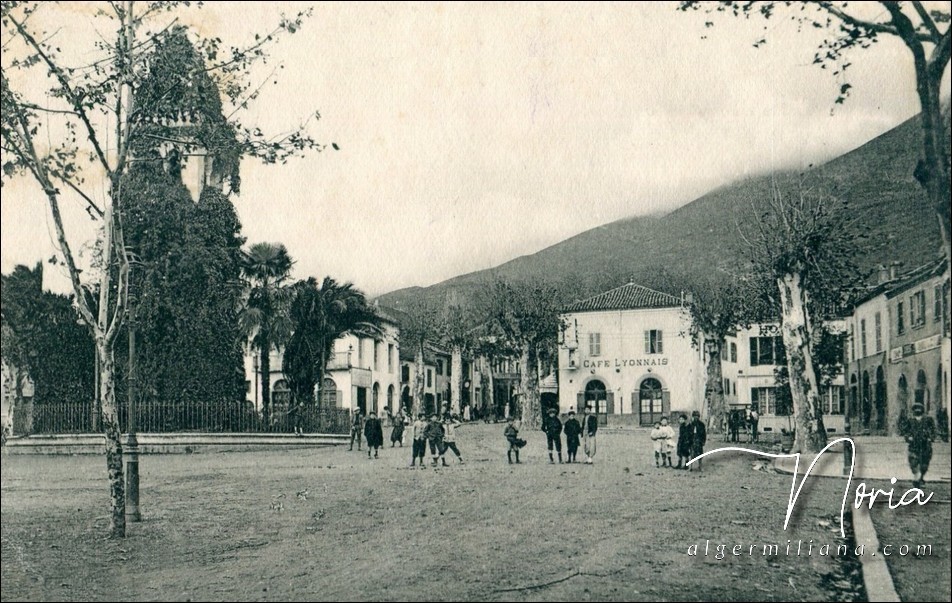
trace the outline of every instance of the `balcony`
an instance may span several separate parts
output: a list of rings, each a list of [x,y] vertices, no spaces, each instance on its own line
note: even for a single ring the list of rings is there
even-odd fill
[[[352,352],[334,353],[328,360],[326,370],[330,371],[337,370],[348,370],[354,366],[351,361]]]

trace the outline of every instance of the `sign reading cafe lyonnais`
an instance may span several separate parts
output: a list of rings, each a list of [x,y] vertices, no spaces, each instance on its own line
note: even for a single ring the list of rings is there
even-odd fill
[[[655,358],[623,359],[616,358],[612,359],[599,360],[585,359],[582,364],[583,368],[617,368],[632,367],[655,366],[666,366],[668,363],[668,357],[659,357]]]

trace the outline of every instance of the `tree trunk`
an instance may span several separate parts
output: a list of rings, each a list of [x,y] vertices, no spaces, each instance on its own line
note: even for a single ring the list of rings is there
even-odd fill
[[[462,400],[462,348],[458,345],[453,345],[451,353],[451,370],[452,374],[451,383],[451,406],[453,414],[461,412]]]
[[[265,426],[270,426],[270,374],[271,370],[270,365],[270,343],[265,336],[259,349],[260,358],[261,376],[262,408],[262,418]]]
[[[425,387],[424,343],[421,341],[418,346],[414,360],[415,366],[415,382],[413,406],[413,415],[418,416],[423,410]]]
[[[492,370],[492,366],[487,357],[486,362],[488,367],[485,371],[485,378],[481,381],[484,385],[484,394],[486,397],[486,405],[485,409],[487,417],[491,416],[495,417],[497,407],[495,399],[495,387]]]
[[[705,347],[708,353],[707,364],[707,381],[705,391],[705,396],[708,415],[709,426],[713,432],[720,432],[727,411],[724,397],[722,363],[721,353],[723,342],[712,340],[705,342]]]
[[[105,438],[105,448],[111,499],[111,537],[120,538],[125,536],[126,525],[125,520],[125,498],[121,433],[116,400],[115,363],[112,343],[100,341],[97,345],[97,353],[99,354],[102,404],[102,422]]]
[[[524,426],[531,429],[538,428],[541,424],[541,414],[538,385],[538,376],[531,361],[529,346],[525,345],[520,355],[520,407],[521,421]]]
[[[819,397],[818,382],[814,369],[811,341],[811,331],[807,306],[807,293],[802,287],[800,274],[787,274],[777,281],[780,292],[782,314],[781,327],[783,341],[786,351],[790,390],[796,429],[794,451],[801,452],[808,450],[818,452],[826,445],[827,439],[822,419],[822,410]]]

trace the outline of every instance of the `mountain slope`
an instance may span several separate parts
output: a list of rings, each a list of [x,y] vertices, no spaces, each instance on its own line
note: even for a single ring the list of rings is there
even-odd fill
[[[592,229],[531,255],[520,257],[494,268],[459,276],[426,288],[415,287],[392,292],[380,297],[381,302],[398,308],[419,296],[449,299],[465,304],[487,281],[497,277],[520,281],[541,277],[560,288],[565,303],[632,281],[664,290],[666,273],[699,274],[722,270],[728,279],[732,268],[745,259],[739,241],[738,229],[768,195],[774,176],[765,175],[719,188],[663,216],[625,219]],[[879,263],[902,262],[906,268],[918,265],[937,255],[940,243],[936,218],[913,174],[919,156],[919,118],[913,118],[850,152],[803,173],[803,182],[808,188],[825,191],[850,201],[854,232],[866,234],[857,259],[862,270],[871,272]]]

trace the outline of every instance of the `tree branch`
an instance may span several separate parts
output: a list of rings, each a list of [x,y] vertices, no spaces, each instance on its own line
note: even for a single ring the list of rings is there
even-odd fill
[[[845,23],[860,28],[879,33],[885,33],[893,35],[899,35],[895,27],[888,24],[867,21],[859,19],[849,14],[837,7],[834,3],[823,1],[815,4]]]
[[[25,28],[18,20],[8,15],[10,22],[14,24],[18,32],[37,53],[66,92],[69,100],[85,127],[90,141],[94,148],[97,156],[107,173],[112,172],[105,154],[99,143],[97,133],[92,125],[86,112],[82,107],[81,103],[77,102],[77,97],[66,75],[60,66],[53,61],[38,42]]]
[[[930,32],[933,43],[938,44],[941,38],[941,34],[932,18],[920,1],[916,0],[911,3],[920,17],[925,28]]]

